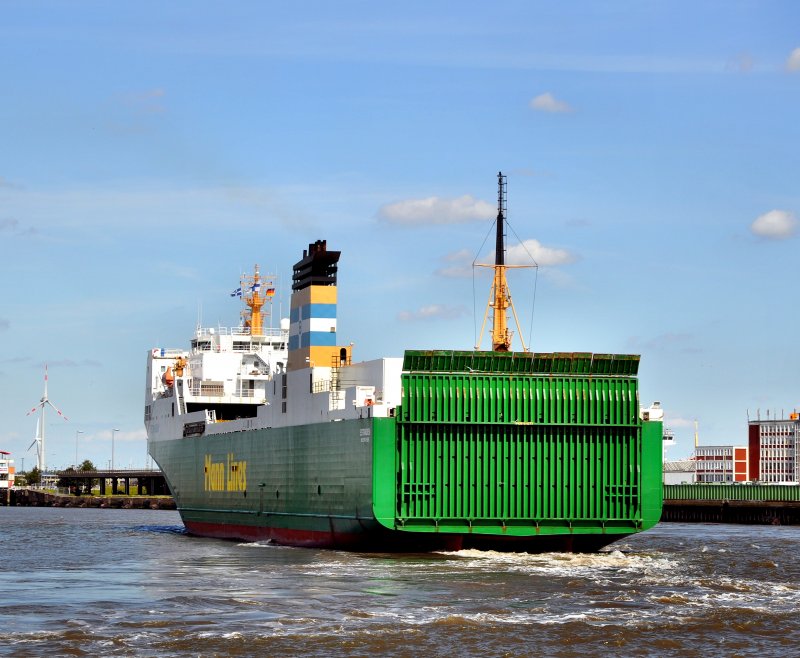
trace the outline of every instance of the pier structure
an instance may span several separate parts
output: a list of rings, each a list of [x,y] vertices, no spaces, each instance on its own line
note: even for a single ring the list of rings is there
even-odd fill
[[[65,470],[52,473],[54,479],[63,478],[88,484],[95,480],[99,481],[100,489],[99,495],[81,495],[58,493],[43,488],[22,487],[11,489],[6,500],[0,500],[0,504],[26,506],[87,507],[100,507],[150,509],[175,509],[175,503],[171,496],[164,476],[161,471],[149,469],[110,469],[106,470],[82,471]],[[138,491],[136,495],[131,494],[133,480],[138,484]]]
[[[705,522],[780,525],[800,525],[800,485],[730,484],[681,484],[664,486],[664,501],[661,522]]]
[[[99,480],[100,496],[115,495],[121,495],[130,496],[131,486],[131,481],[136,479],[140,495],[157,496],[170,494],[164,475],[161,471],[146,469],[104,469],[106,470],[82,471],[58,471],[57,475],[66,479],[87,481]]]

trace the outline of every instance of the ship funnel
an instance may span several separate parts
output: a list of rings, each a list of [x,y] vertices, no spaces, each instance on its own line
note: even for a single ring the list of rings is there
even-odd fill
[[[350,348],[338,346],[336,341],[337,321],[337,275],[340,252],[328,250],[326,240],[318,240],[303,251],[303,257],[293,266],[291,306],[289,328],[289,348],[288,371],[311,367],[336,367],[350,361]]]

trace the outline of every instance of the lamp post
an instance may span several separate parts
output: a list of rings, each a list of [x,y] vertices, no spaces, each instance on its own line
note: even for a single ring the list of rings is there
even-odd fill
[[[83,433],[83,431],[77,430],[76,429],[75,451],[75,469],[78,470],[78,435]]]
[[[113,472],[114,468],[114,453],[115,439],[115,435],[119,430],[118,428],[114,428],[113,430],[112,428],[112,446],[111,465],[111,469]]]

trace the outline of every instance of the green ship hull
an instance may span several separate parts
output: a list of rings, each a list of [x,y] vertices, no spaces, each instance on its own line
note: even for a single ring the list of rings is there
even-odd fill
[[[368,406],[360,419],[191,436],[150,442],[150,452],[163,470],[189,533],[246,540],[270,540],[281,544],[363,550],[418,550],[476,548],[527,551],[594,551],[624,536],[648,529],[658,522],[662,507],[661,465],[662,423],[640,414],[637,377],[638,356],[618,355],[407,351],[403,363],[402,402],[391,417],[373,417]]]

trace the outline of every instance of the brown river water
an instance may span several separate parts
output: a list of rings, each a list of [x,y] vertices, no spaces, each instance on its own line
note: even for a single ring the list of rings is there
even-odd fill
[[[800,656],[800,527],[664,524],[591,555],[548,554],[536,555],[469,551],[408,555],[362,554],[239,543],[186,536],[177,512],[161,511],[0,507],[0,656],[514,656]]]

